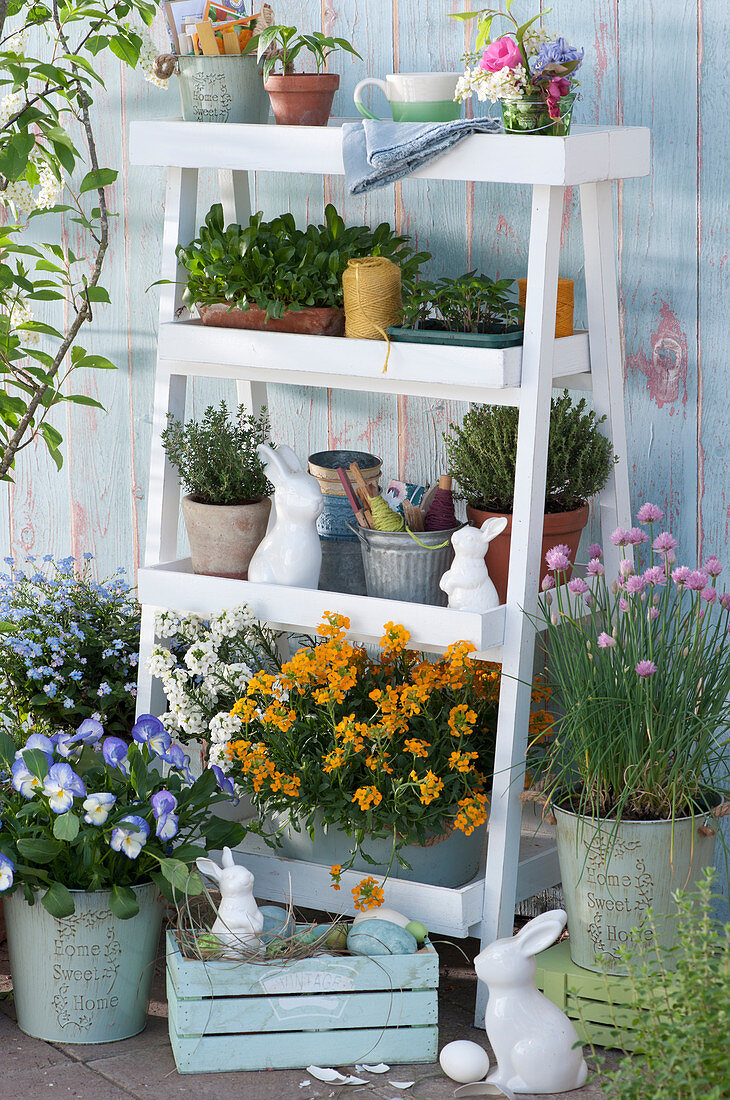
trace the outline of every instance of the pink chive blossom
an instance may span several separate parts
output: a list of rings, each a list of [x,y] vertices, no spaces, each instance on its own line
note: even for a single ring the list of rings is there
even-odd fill
[[[730,592],[725,592],[720,595],[719,600],[720,607],[724,610],[730,610]]]
[[[678,544],[676,539],[668,532],[662,532],[654,538],[652,545],[654,550],[658,552],[667,552],[675,549]]]
[[[630,606],[629,602],[622,596],[619,601],[619,607],[622,612],[626,612],[629,610]]]
[[[571,593],[578,595],[582,595],[588,592],[589,590],[588,586],[582,578],[578,577],[568,581],[568,588]]]
[[[598,646],[603,649],[615,647],[617,643],[615,639],[609,634],[605,632],[601,632],[598,637],[597,642]]]
[[[672,578],[675,584],[679,587],[684,587],[688,578],[691,574],[691,570],[686,566],[679,566],[672,571]]]
[[[594,602],[592,593],[589,591],[584,594],[584,601],[586,607],[591,608]]]
[[[618,526],[610,536],[612,542],[615,546],[620,547],[628,545],[630,541],[630,533],[626,530]]]
[[[571,564],[569,558],[570,548],[564,545],[560,544],[548,550],[545,556],[548,568],[552,571],[565,571],[571,568]]]
[[[690,572],[690,573],[686,580],[686,585],[689,590],[700,591],[708,584],[708,576],[703,570],[695,570]]]
[[[553,601],[553,597],[551,592],[547,591],[544,596],[546,605],[551,606]]]
[[[677,559],[676,553],[671,549],[666,555],[666,560],[669,565],[674,565]]]
[[[628,541],[630,545],[638,546],[648,541],[648,534],[637,527],[632,527],[628,533]]]
[[[545,592],[555,587],[555,581],[551,574],[547,574],[542,578],[541,585],[541,590]]]
[[[633,560],[630,558],[622,558],[619,564],[619,570],[621,577],[625,578],[634,574],[635,570]]]
[[[598,557],[594,555],[588,563],[587,568],[587,572],[589,576],[603,576],[605,573],[605,568]]]
[[[659,617],[660,613],[659,609],[655,606],[651,606],[647,614],[648,621],[652,621]]]
[[[646,582],[642,576],[631,576],[627,579],[626,588],[627,593],[631,595],[644,592],[643,591],[646,586]]]
[[[653,586],[666,584],[666,575],[665,571],[662,567],[657,565],[646,569],[643,575],[645,582]]]
[[[713,578],[718,576],[722,571],[723,566],[715,555],[711,555],[705,563],[704,570]]]
[[[496,73],[505,67],[513,69],[522,63],[522,56],[515,40],[508,36],[503,36],[491,43],[484,52],[480,64],[480,68],[489,72]]]
[[[635,671],[639,677],[645,679],[655,674],[658,670],[657,666],[652,660],[642,660],[637,663]]]
[[[716,589],[711,586],[707,586],[701,590],[700,595],[701,599],[705,600],[708,604],[714,604],[718,597]]]
[[[602,547],[598,544],[591,544],[588,549],[588,554],[591,559],[600,559],[602,556]]]
[[[654,504],[647,502],[640,507],[637,514],[638,523],[645,524],[661,521],[664,517],[664,513],[659,507]]]

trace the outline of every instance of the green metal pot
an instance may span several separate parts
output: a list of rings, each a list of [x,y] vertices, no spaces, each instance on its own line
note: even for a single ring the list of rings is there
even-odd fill
[[[557,822],[556,831],[558,852],[568,923],[571,958],[575,964],[591,971],[625,975],[628,971],[617,956],[618,949],[637,941],[637,933],[631,930],[640,926],[650,906],[656,917],[656,935],[647,927],[638,933],[643,942],[673,947],[676,936],[676,921],[663,919],[676,911],[671,895],[679,889],[691,890],[704,868],[713,864],[715,836],[701,836],[700,827],[708,822],[708,815],[701,815],[668,821],[615,821],[586,818],[553,805]]]
[[[519,346],[523,343],[524,328],[517,325],[502,333],[463,333],[393,326],[386,330],[391,342],[400,342],[497,349]]]
[[[18,1025],[26,1034],[55,1043],[91,1044],[121,1040],[139,1033],[145,1025],[161,925],[163,906],[156,886],[148,884],[134,888],[141,909],[137,915],[127,920],[117,919],[109,908],[109,891],[72,891],[76,912],[66,919],[52,917],[38,900],[31,907],[20,890],[4,900],[11,972]]]
[[[183,120],[198,122],[266,124],[269,113],[269,98],[264,88],[262,72],[254,56],[222,55],[218,57],[183,55],[177,58]]]

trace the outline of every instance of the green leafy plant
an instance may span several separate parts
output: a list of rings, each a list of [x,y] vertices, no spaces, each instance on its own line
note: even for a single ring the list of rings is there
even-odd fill
[[[513,279],[492,280],[485,275],[472,271],[453,279],[442,277],[437,281],[419,280],[404,297],[401,323],[415,329],[429,328],[462,333],[484,333],[503,332],[522,321],[523,311],[509,292]]]
[[[428,253],[414,251],[408,237],[397,235],[386,222],[374,229],[364,226],[347,227],[332,204],[325,206],[325,225],[309,224],[305,230],[298,229],[291,213],[283,214],[269,222],[264,221],[262,212],[253,215],[245,228],[234,224],[224,229],[223,207],[216,203],[209,212],[197,239],[187,246],[178,248],[178,257],[188,274],[185,302],[192,306],[226,302],[245,311],[255,305],[266,312],[268,318],[279,318],[286,312],[312,307],[341,307],[343,303],[342,276],[350,258],[374,255],[387,257],[400,265],[404,286],[411,287],[421,264],[431,257]]]
[[[304,48],[313,56],[317,74],[322,73],[331,54],[339,50],[346,52],[362,60],[361,56],[347,39],[337,37],[325,36],[322,32],[316,31],[306,34],[299,34],[295,26],[274,25],[263,30],[257,37],[256,45],[258,61],[264,59],[263,76],[266,81],[279,63],[284,74],[289,75],[294,72],[294,62]]]
[[[240,406],[234,419],[230,418],[226,403],[222,400],[218,407],[208,406],[201,422],[182,423],[168,413],[168,425],[162,434],[163,446],[171,463],[178,469],[185,490],[199,503],[218,505],[237,505],[257,502],[272,491],[256,448],[258,444],[268,442],[270,423],[265,409],[258,418],[247,413],[244,406]]]
[[[614,1071],[604,1071],[600,1086],[609,1100],[705,1100],[726,1100],[730,1080],[727,1028],[730,1017],[730,925],[718,923],[713,914],[715,872],[708,868],[694,891],[675,893],[678,918],[678,947],[667,951],[639,936],[633,947],[620,949],[639,1008],[632,1033],[638,1049],[625,1057]],[[648,931],[657,919],[649,915]]]
[[[518,419],[518,410],[512,407],[473,405],[460,425],[450,424],[452,435],[444,435],[450,470],[458,483],[461,494],[473,508],[511,514],[513,505]],[[569,511],[580,507],[604,486],[615,461],[611,442],[599,430],[606,417],[599,418],[589,409],[584,398],[574,405],[567,391],[552,399],[545,502],[545,513]]]
[[[100,161],[96,143],[93,93],[102,84],[97,57],[107,50],[132,67],[142,61],[151,80],[155,50],[144,28],[152,22],[158,5],[148,0],[34,0],[0,0],[0,82],[4,93],[0,103],[0,200],[5,222],[0,232],[0,479],[9,480],[16,455],[38,438],[44,441],[57,467],[62,466],[61,433],[48,419],[49,411],[63,401],[100,408],[99,402],[83,394],[68,394],[64,384],[76,369],[111,369],[114,365],[103,356],[89,353],[77,340],[98,309],[111,299],[100,281],[109,244],[110,218],[107,190],[118,174]],[[69,221],[81,230],[85,254],[77,255],[69,245]],[[49,302],[52,314],[39,321],[35,315],[36,303],[44,310]],[[26,41],[32,36],[38,56],[26,55]],[[137,17],[143,26],[132,26],[131,17]],[[25,231],[33,225],[32,242]]]

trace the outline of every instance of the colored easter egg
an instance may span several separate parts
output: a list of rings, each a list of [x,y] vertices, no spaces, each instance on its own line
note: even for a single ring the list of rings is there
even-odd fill
[[[470,1083],[480,1081],[486,1076],[490,1066],[490,1060],[486,1050],[475,1042],[464,1040],[458,1040],[448,1044],[440,1051],[439,1060],[443,1072],[454,1081],[461,1083]]]
[[[386,907],[381,907],[375,910],[364,911],[355,916],[353,924],[359,924],[366,920],[385,920],[405,928],[411,919],[397,911]]]
[[[413,935],[397,924],[382,920],[369,920],[354,924],[348,936],[347,947],[352,954],[370,956],[409,954],[417,951],[417,942]]]
[[[289,940],[294,931],[294,920],[284,907],[273,905],[262,905],[259,909],[264,918],[263,930],[260,936],[261,941],[266,944],[275,939]]]
[[[422,922],[418,921],[412,921],[406,926],[406,930],[408,931],[414,936],[418,943],[419,947],[423,945],[428,935],[428,930]]]

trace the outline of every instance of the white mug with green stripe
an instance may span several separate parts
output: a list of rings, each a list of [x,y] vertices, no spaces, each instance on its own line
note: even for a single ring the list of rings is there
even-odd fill
[[[363,90],[371,84],[382,90],[389,102],[393,120],[399,122],[442,122],[459,119],[461,112],[461,105],[453,100],[460,73],[430,73],[410,73],[388,74],[385,79],[367,78],[358,83],[354,91],[355,106],[363,117],[374,119],[379,118],[365,107],[362,101]]]

